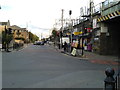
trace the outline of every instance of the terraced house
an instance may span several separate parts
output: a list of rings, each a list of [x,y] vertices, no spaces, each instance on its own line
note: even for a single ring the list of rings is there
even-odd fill
[[[29,41],[29,34],[28,30],[25,29],[27,28],[22,28],[16,25],[12,25],[11,27],[10,22],[8,19],[8,22],[0,22],[0,40],[1,38],[0,42],[2,45],[2,40],[3,36],[2,38],[2,32],[6,30],[8,31],[8,29],[10,29],[13,36],[13,37],[10,43],[9,42],[9,47],[13,47],[13,45],[17,43],[18,44],[22,44],[30,42]],[[5,37],[4,36],[4,38],[5,38]]]
[[[30,42],[29,41],[29,32],[25,29],[27,28],[21,28],[16,25],[10,26],[11,30],[12,29],[14,40],[15,43],[22,44]]]

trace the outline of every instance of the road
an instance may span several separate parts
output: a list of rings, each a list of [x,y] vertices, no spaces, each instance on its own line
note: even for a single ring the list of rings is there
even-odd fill
[[[103,88],[104,86],[104,82],[105,76],[104,71],[107,67],[111,67],[115,68],[116,66],[100,64],[92,63],[90,61],[78,58],[79,57],[74,57],[66,55],[57,51],[57,50],[50,46],[46,45],[42,46],[32,45],[28,45],[27,47],[19,51],[14,51],[9,53],[5,53],[5,51],[2,55],[2,71],[3,69],[2,76],[3,76],[2,81],[2,87],[5,88]]]

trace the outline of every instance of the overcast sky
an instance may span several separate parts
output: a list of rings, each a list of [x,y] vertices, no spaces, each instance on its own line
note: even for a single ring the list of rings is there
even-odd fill
[[[89,6],[89,0],[0,0],[0,4],[2,9],[0,9],[0,22],[2,21],[6,21],[10,20],[11,25],[17,25],[21,27],[26,28],[26,26],[29,30],[30,31],[36,34],[40,37],[42,32],[43,35],[41,36],[45,37],[49,35],[49,30],[54,27],[53,26],[55,22],[56,18],[57,20],[61,19],[61,13],[62,13],[61,9],[64,9],[64,18],[69,18],[69,10],[72,10],[72,18],[76,18],[80,16],[80,8],[85,6]],[[95,5],[105,0],[94,0]]]

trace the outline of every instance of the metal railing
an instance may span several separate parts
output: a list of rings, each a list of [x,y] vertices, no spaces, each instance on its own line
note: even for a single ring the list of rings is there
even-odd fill
[[[120,2],[120,0],[105,0],[105,1],[98,4],[97,5],[95,5],[92,8],[93,11],[92,12],[94,14],[94,13],[100,13],[103,12],[103,10],[104,10],[111,7],[110,7],[115,5],[118,4]],[[91,12],[88,12],[88,14]],[[89,10],[88,10],[89,11]]]
[[[93,6],[92,8],[93,12],[92,11],[93,15],[95,13],[101,13],[102,7],[102,3],[100,3],[98,4]]]
[[[105,89],[106,90],[118,90],[119,87],[120,89],[119,85],[120,73],[120,68],[117,72],[116,74],[114,70],[115,69],[109,68],[108,67],[105,71],[106,77],[104,81]]]
[[[102,5],[103,7],[101,8],[105,9],[114,5],[118,3],[119,1],[120,3],[120,0],[107,0],[103,2]]]

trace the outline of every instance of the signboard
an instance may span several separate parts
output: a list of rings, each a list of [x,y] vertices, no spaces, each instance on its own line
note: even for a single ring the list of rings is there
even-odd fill
[[[82,6],[80,9],[80,16],[83,16],[84,15],[84,11]]]
[[[72,33],[67,33],[67,35],[70,35]]]
[[[93,29],[96,28],[97,28],[97,19],[93,19]]]
[[[76,49],[74,47],[71,53],[74,57],[76,54]]]
[[[74,35],[78,35],[82,34],[82,32],[74,32]]]
[[[62,37],[62,42],[64,45],[64,42],[69,43],[70,40],[69,37]],[[60,42],[61,44],[61,40],[60,38]]]
[[[79,32],[74,32],[74,35],[79,35],[81,33]]]

